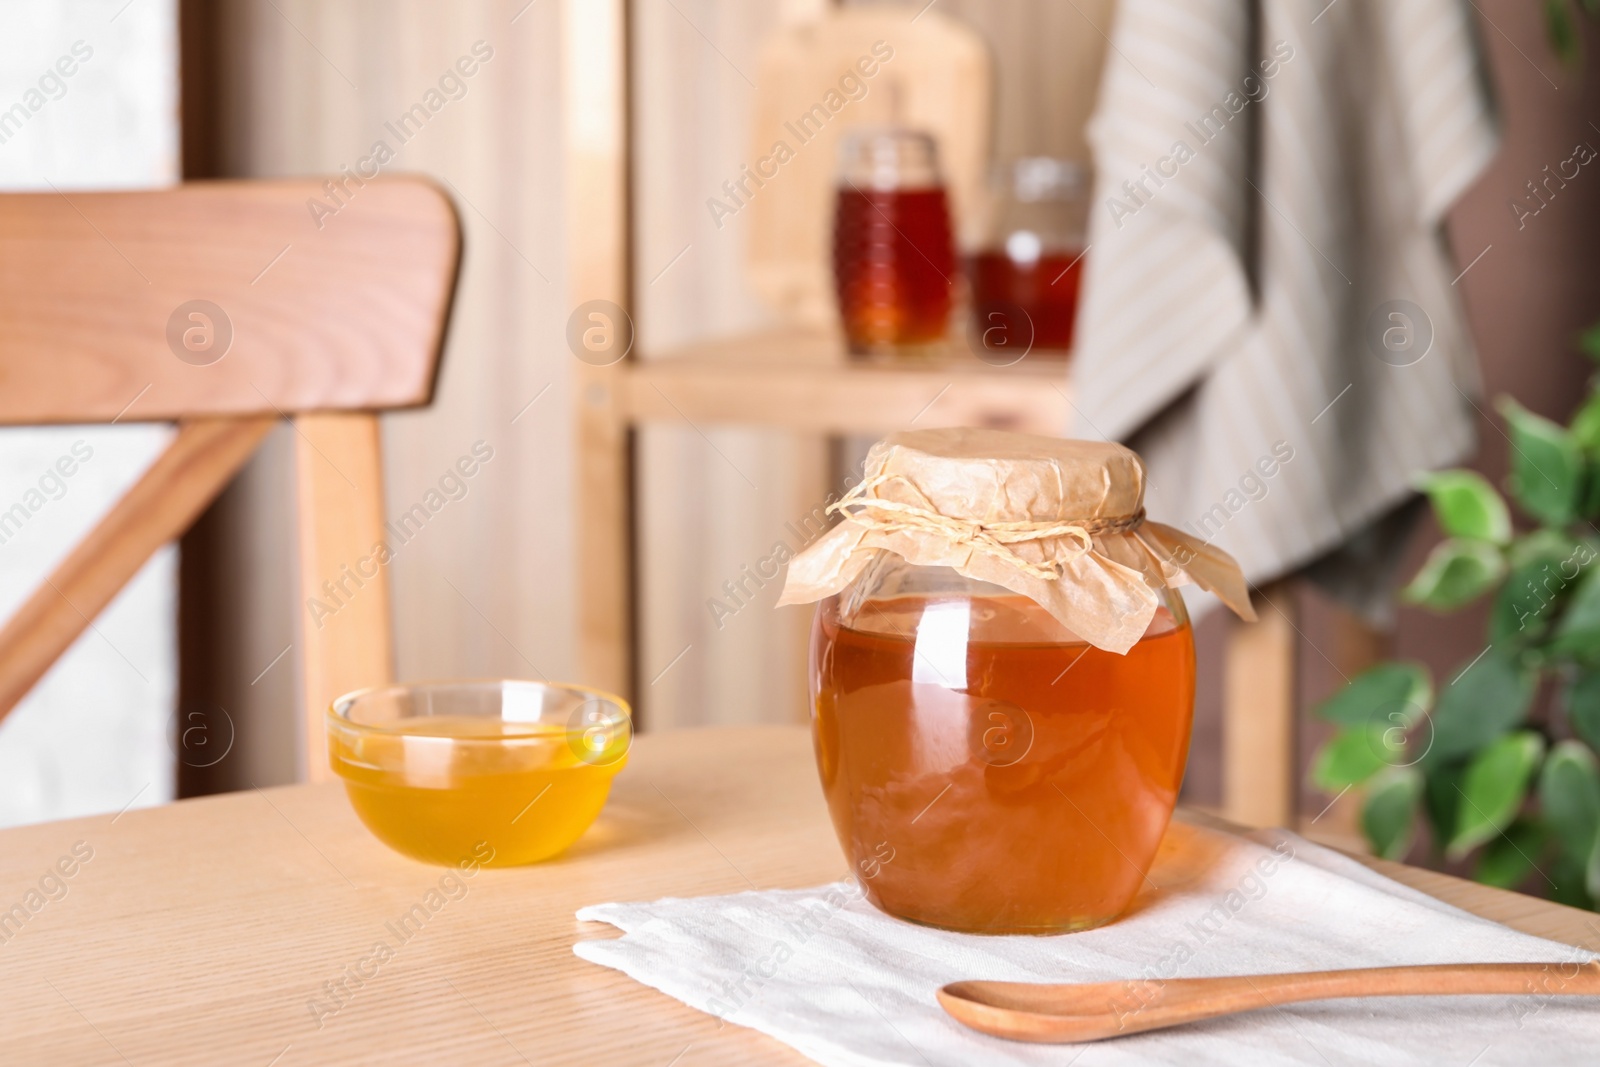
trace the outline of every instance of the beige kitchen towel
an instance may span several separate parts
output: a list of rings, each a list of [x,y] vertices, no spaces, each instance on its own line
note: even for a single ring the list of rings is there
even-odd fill
[[[1090,136],[1097,166],[1083,309],[1074,364],[1077,434],[1121,440],[1135,448],[1149,465],[1149,510],[1232,553],[1254,583],[1273,578],[1326,554],[1409,498],[1416,472],[1460,462],[1474,448],[1475,359],[1454,281],[1481,249],[1448,250],[1440,227],[1447,208],[1482,170],[1497,145],[1468,3],[1460,0],[1122,0]]]

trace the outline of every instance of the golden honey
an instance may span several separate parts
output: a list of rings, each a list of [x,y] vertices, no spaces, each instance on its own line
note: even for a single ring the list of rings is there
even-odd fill
[[[329,740],[331,765],[344,781],[352,807],[372,833],[397,851],[425,862],[452,865],[479,854],[483,842],[494,850],[487,866],[512,866],[547,859],[570,847],[595,819],[607,799],[612,779],[625,763],[625,744],[613,753],[586,748],[583,736],[559,724],[508,721],[479,715],[432,715],[402,720],[378,730],[331,730]]]
[[[1101,925],[1122,914],[1143,884],[1175,804],[1187,756],[1194,694],[1194,651],[1189,627],[1175,598],[1158,610],[1144,637],[1124,656],[1075,640],[1036,603],[1022,596],[895,596],[869,600],[847,627],[841,623],[838,596],[821,602],[813,634],[814,733],[823,787],[839,838],[870,900],[895,916],[938,927],[985,933],[1055,933]]]

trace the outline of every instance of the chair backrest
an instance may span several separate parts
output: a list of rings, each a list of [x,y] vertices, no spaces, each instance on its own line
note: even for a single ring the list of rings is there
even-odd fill
[[[168,449],[0,630],[0,719],[7,714],[155,551],[187,529],[281,418],[295,425],[301,611],[298,631],[308,778],[327,777],[321,714],[338,692],[393,679],[378,427],[374,411],[425,405],[431,398],[459,264],[460,225],[449,199],[425,180],[405,178],[362,179],[348,175],[334,179],[196,183],[154,192],[0,194],[0,425],[176,421],[179,430]]]

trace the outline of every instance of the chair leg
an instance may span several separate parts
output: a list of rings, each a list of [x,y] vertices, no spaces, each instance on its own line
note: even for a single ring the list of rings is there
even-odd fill
[[[324,713],[334,698],[350,690],[389,683],[394,677],[389,586],[387,568],[389,539],[385,528],[378,419],[370,413],[327,413],[295,416],[300,591],[299,642],[306,781],[327,781],[333,777],[327,761]]]
[[[1254,598],[1258,621],[1248,625],[1233,619],[1225,653],[1223,768],[1225,817],[1240,824],[1258,826],[1293,826],[1297,791],[1295,669],[1297,637],[1294,600],[1289,582],[1279,581],[1258,592]]]

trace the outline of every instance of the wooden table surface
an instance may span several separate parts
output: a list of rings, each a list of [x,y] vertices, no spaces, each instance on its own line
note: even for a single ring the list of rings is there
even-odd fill
[[[254,791],[0,832],[0,975],[7,997],[0,1063],[231,1064],[284,1067],[315,1063],[636,1064],[666,1067],[806,1061],[771,1039],[694,1011],[613,971],[581,961],[570,950],[575,939],[617,936],[610,926],[577,923],[573,912],[583,904],[820,884],[847,874],[821,799],[806,731],[793,726],[668,732],[640,738],[600,821],[566,856],[544,865],[483,871],[441,891],[426,924],[378,962],[373,945],[398,943],[389,925],[440,888],[443,872],[390,853],[360,827],[336,783]],[[1600,949],[1600,926],[1590,914],[1399,865],[1373,862],[1386,873],[1465,908],[1526,931]],[[356,973],[361,986],[340,1005],[326,987]],[[26,921],[4,918],[21,905]]]

